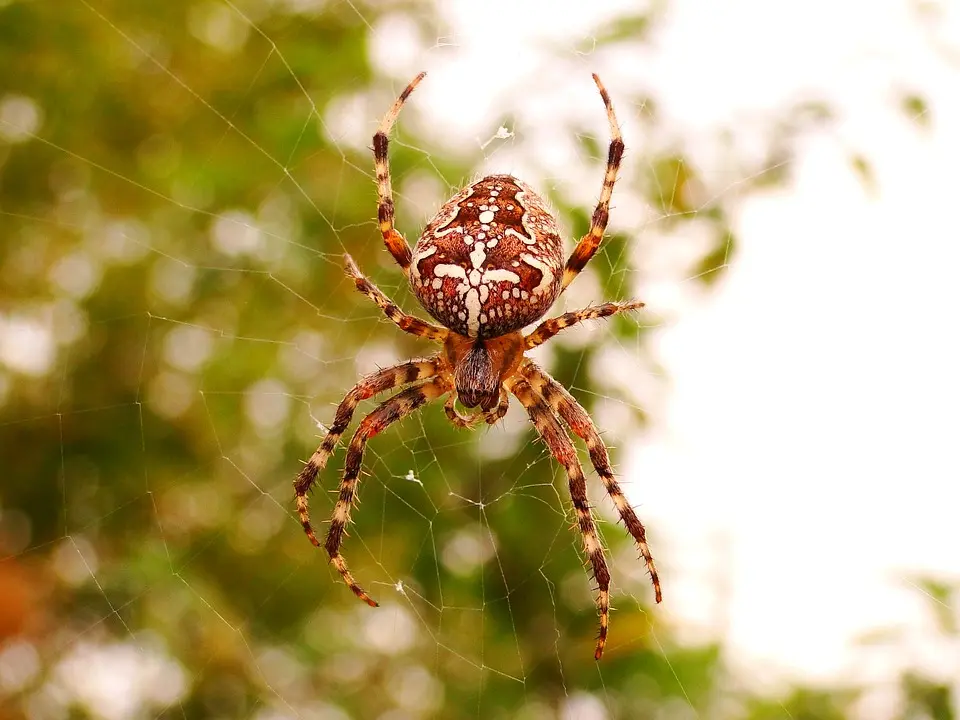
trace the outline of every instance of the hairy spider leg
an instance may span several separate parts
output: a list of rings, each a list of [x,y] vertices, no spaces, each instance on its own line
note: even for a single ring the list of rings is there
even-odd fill
[[[412,256],[411,250],[405,239],[394,227],[394,217],[395,213],[388,159],[389,132],[397,119],[405,101],[427,74],[421,71],[405,88],[383,119],[373,138],[373,147],[378,196],[378,222],[386,247],[404,272],[408,274]]]
[[[584,321],[608,317],[621,312],[634,310],[644,307],[645,303],[636,300],[625,302],[610,302],[579,310],[565,313],[559,316],[543,321],[528,335],[524,338],[527,351],[542,344],[563,330]]]
[[[362,420],[350,443],[346,458],[343,478],[340,485],[338,498],[333,513],[324,546],[332,563],[353,593],[370,606],[378,606],[355,581],[340,550],[354,500],[365,447],[368,440],[380,433],[392,424],[407,416],[428,402],[440,397],[452,388],[452,383],[445,373],[406,389],[385,401]]]
[[[509,389],[525,407],[532,422],[555,459],[564,466],[568,477],[569,489],[585,551],[589,559],[598,588],[598,604],[600,624],[594,659],[600,660],[603,653],[609,628],[609,588],[610,578],[602,546],[597,535],[587,496],[586,481],[573,444],[553,411],[534,391],[528,382],[520,377],[514,376],[507,381]]]
[[[357,289],[364,294],[380,307],[388,319],[395,323],[402,331],[434,342],[443,343],[450,332],[447,329],[424,321],[414,316],[406,314],[394,303],[375,285],[362,274],[350,255],[345,254],[345,268],[348,275],[354,279]]]
[[[596,252],[602,240],[608,222],[610,201],[624,151],[624,145],[610,98],[599,77],[593,73],[593,78],[598,88],[606,109],[612,139],[609,145],[607,164],[600,197],[593,214],[589,230],[581,239],[566,263],[561,288],[565,289],[583,269]]]
[[[527,379],[534,391],[557,413],[573,432],[585,442],[593,465],[601,479],[625,526],[635,541],[644,560],[654,588],[656,602],[660,603],[662,599],[661,587],[657,570],[647,542],[645,528],[626,499],[614,475],[606,447],[588,413],[562,385],[532,361],[528,359],[520,366],[520,374]]]
[[[337,408],[333,422],[321,444],[306,463],[294,482],[297,508],[301,524],[308,537],[315,546],[320,547],[320,543],[314,533],[309,518],[308,495],[320,471],[324,468],[344,431],[348,427],[358,403],[401,385],[432,377],[438,372],[439,358],[435,357],[427,360],[407,362],[383,369],[365,376],[348,392]]]

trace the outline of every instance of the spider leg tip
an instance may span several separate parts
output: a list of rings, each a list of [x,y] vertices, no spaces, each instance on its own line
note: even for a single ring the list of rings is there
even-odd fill
[[[400,96],[401,102],[405,100],[409,95],[419,84],[427,75],[427,71],[422,71],[416,75],[405,90]]]

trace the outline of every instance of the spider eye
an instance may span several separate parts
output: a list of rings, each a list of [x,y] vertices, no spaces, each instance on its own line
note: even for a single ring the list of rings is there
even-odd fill
[[[479,341],[473,346],[456,367],[455,374],[455,382],[458,396],[461,403],[467,408],[472,408],[480,405],[485,412],[491,410],[497,405],[499,398],[498,386],[500,381],[494,370],[492,359],[483,342]]]

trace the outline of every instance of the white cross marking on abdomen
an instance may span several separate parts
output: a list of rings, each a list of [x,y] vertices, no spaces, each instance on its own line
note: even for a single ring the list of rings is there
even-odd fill
[[[498,268],[487,270],[481,273],[476,268],[468,274],[462,266],[453,264],[439,264],[434,267],[434,274],[436,278],[452,277],[460,280],[456,288],[457,294],[464,297],[468,334],[473,337],[478,334],[481,322],[482,299],[486,300],[489,295],[489,282],[510,282],[515,284],[520,282],[520,276],[512,271]]]

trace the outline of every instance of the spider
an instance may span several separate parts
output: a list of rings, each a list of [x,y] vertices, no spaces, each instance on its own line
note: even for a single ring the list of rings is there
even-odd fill
[[[608,222],[610,200],[625,147],[609,96],[597,74],[592,75],[604,103],[612,137],[600,196],[589,230],[564,264],[560,232],[543,199],[526,184],[509,175],[489,175],[466,187],[444,205],[426,227],[413,250],[394,226],[394,206],[388,160],[388,136],[406,100],[427,74],[422,72],[408,84],[385,116],[373,138],[379,226],[387,249],[402,269],[420,303],[440,326],[406,314],[362,274],[349,255],[345,256],[346,271],[360,291],[370,298],[399,329],[443,346],[433,357],[388,367],[364,377],[346,394],[322,443],[307,462],[294,482],[299,519],[312,544],[321,547],[309,520],[308,494],[349,424],[359,402],[400,386],[405,387],[365,416],[350,442],[338,496],[323,546],[351,592],[371,606],[379,605],[357,584],[340,550],[356,493],[366,441],[429,402],[445,397],[444,411],[453,425],[466,428],[481,422],[494,424],[507,413],[510,392],[519,400],[548,449],[566,471],[577,522],[598,589],[599,630],[594,658],[601,659],[608,634],[610,576],[587,498],[585,478],[574,446],[561,421],[586,443],[592,463],[646,563],[658,603],[662,600],[658,575],[646,541],[645,530],[614,477],[607,450],[587,412],[566,389],[524,354],[573,324],[643,307],[642,301],[610,302],[546,319],[525,336],[522,329],[540,319],[596,253]],[[480,408],[465,416],[454,406],[457,400],[467,409]]]

